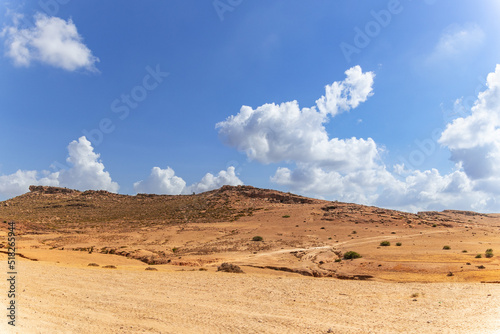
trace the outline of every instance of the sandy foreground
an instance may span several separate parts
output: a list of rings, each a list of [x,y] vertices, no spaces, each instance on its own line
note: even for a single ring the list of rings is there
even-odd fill
[[[24,260],[18,262],[17,303],[16,327],[8,326],[5,315],[0,324],[1,333],[235,333],[494,333],[500,333],[500,285],[479,283],[402,283],[342,280],[330,278],[314,278],[265,270],[245,268],[246,274],[236,274],[207,271],[184,271],[158,266],[158,271],[145,271],[143,266],[132,266],[115,269],[94,268]],[[8,305],[7,293],[3,292],[2,305]],[[8,290],[6,280],[2,280],[2,291]],[[5,269],[7,265],[3,255],[1,265]]]
[[[97,333],[452,333],[500,333],[500,215],[458,211],[431,212],[414,214],[348,203],[321,201],[275,191],[243,186],[227,187],[201,194],[188,196],[120,195],[99,191],[80,192],[61,188],[43,187],[0,204],[0,221],[16,221],[16,327],[8,326],[7,224],[0,225],[0,266],[4,267],[0,285],[0,301],[4,311],[0,325],[0,333]],[[217,266],[225,262],[240,265],[245,274],[217,272]],[[343,256],[351,250],[362,256],[351,261]]]

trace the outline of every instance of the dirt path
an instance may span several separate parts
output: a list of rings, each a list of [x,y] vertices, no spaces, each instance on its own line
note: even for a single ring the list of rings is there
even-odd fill
[[[280,254],[289,253],[295,251],[308,251],[326,249],[334,249],[335,247],[348,244],[353,246],[358,245],[366,244],[372,242],[386,240],[409,238],[431,234],[441,233],[445,233],[448,231],[431,231],[429,232],[423,232],[416,234],[407,235],[387,236],[378,236],[362,238],[357,240],[351,240],[335,243],[331,245],[311,247],[307,248],[293,248],[276,250],[274,251],[262,252],[258,254],[250,255],[248,258],[262,257],[267,256],[271,256]]]

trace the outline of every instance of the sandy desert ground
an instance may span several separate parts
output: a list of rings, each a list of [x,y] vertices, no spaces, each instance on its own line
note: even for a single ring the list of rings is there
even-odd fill
[[[5,320],[0,323],[1,333],[360,333],[500,333],[500,215],[452,211],[413,214],[345,203],[323,201],[251,187],[224,187],[216,191],[192,196],[115,195],[104,192],[77,192],[49,189],[38,189],[0,204],[1,221],[16,220],[17,266],[17,326],[13,329]],[[7,272],[6,225],[0,232],[0,262]],[[240,266],[244,274],[218,272],[217,268],[224,261]],[[3,280],[2,305],[9,305],[7,280]],[[342,256],[349,251],[358,251],[362,258],[347,260]],[[486,249],[492,249],[495,256],[485,257]],[[261,236],[263,241],[252,241],[254,236]],[[391,246],[380,246],[383,241],[389,241]]]
[[[205,271],[182,271],[173,268],[145,271],[140,264],[127,264],[121,269],[88,268],[75,265],[70,266],[43,262],[21,261],[19,271],[18,325],[14,331],[2,322],[2,333],[387,333],[500,333],[500,286],[495,284],[467,283],[405,283],[341,280],[329,278],[314,278],[256,269],[240,274]]]

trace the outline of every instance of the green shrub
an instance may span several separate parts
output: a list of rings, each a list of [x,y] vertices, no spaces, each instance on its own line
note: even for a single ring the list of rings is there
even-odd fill
[[[389,246],[392,244],[388,241],[382,241],[380,244],[380,246]]]
[[[345,253],[344,252],[343,258],[346,259],[354,259],[363,257],[358,253],[353,251],[349,251]]]
[[[283,215],[282,218],[290,218],[290,215]]]
[[[397,242],[396,245],[397,246],[402,246],[402,243],[401,242]]]
[[[437,224],[433,224],[432,227],[437,227]]]
[[[485,257],[488,258],[494,257],[493,256],[493,250],[491,249],[487,249],[485,253]]]
[[[482,258],[482,255],[480,254],[478,254],[474,257],[477,258]]]
[[[341,260],[342,259],[338,258],[333,261],[337,262],[341,262]]]
[[[443,246],[443,250],[449,250],[452,248],[448,245],[444,245],[446,246]]]
[[[252,239],[252,241],[263,241],[263,238],[260,236],[254,236]]]

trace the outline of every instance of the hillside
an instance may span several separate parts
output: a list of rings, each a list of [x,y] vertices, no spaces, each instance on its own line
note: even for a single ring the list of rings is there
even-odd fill
[[[243,267],[284,271],[310,276],[405,281],[500,281],[500,264],[497,256],[476,258],[477,254],[484,254],[487,248],[500,251],[500,216],[496,214],[483,214],[461,211],[425,212],[414,214],[354,204],[318,200],[282,192],[245,186],[225,186],[219,189],[199,194],[177,196],[140,194],[134,196],[120,195],[103,191],[79,191],[63,188],[32,186],[28,193],[0,203],[0,221],[16,221],[17,226],[19,253],[31,259],[86,264],[98,255],[117,255],[128,260],[136,259],[147,265],[161,265],[200,268],[213,268],[225,261],[236,263]],[[345,260],[342,255],[352,250],[362,255],[359,259]],[[107,257],[104,261],[111,262],[117,257]],[[383,241],[389,242],[391,246],[380,246]],[[258,235],[263,241],[253,241]]]

